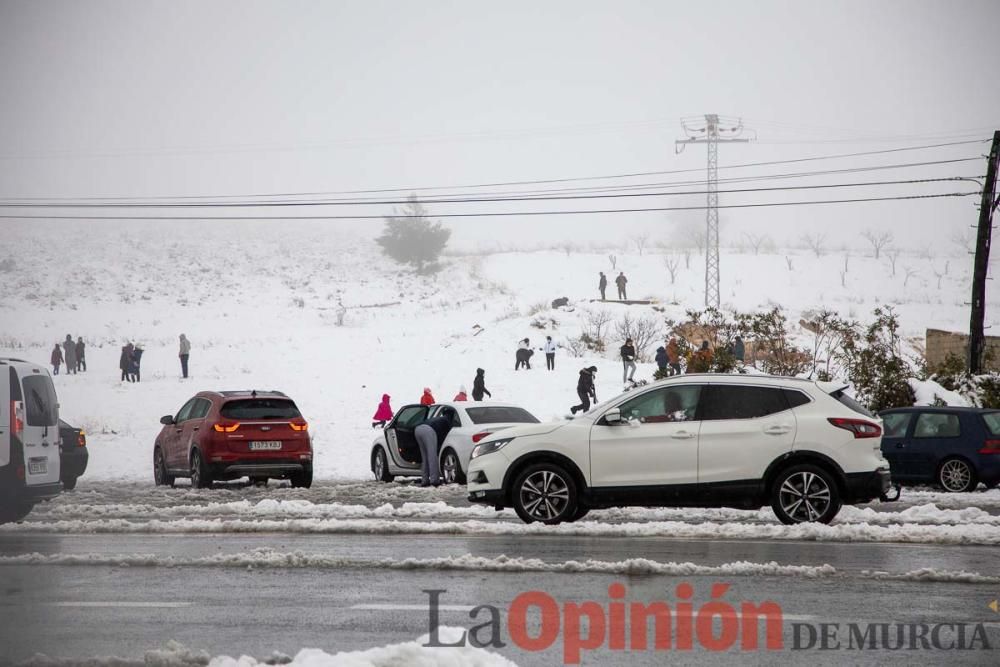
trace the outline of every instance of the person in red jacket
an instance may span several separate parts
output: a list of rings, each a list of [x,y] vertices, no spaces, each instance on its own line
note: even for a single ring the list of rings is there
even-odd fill
[[[431,392],[430,388],[425,387],[423,391],[423,395],[421,396],[420,403],[422,405],[431,405],[436,402]]]
[[[386,423],[393,418],[393,411],[390,405],[390,396],[387,394],[383,394],[382,399],[372,419],[373,419],[372,428],[379,427],[384,427]]]
[[[466,392],[465,385],[461,386],[459,391],[454,398],[453,401],[458,402],[463,402],[468,401],[468,397]]]

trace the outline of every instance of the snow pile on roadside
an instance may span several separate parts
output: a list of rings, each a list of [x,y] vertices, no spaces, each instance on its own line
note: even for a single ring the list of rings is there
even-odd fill
[[[18,667],[205,667],[212,659],[208,652],[201,650],[193,650],[176,641],[172,640],[167,642],[164,648],[145,651],[143,659],[133,659],[115,656],[76,658],[53,657],[39,653],[22,662],[18,663]]]
[[[938,383],[932,380],[919,380],[911,377],[908,381],[916,397],[916,405],[934,405],[937,399],[942,399],[948,406],[969,407],[970,403],[965,397],[958,393],[946,389]]]

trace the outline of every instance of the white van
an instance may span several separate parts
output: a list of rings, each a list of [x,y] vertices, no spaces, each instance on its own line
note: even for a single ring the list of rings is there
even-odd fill
[[[63,490],[60,480],[60,454],[58,401],[51,377],[45,367],[18,359],[0,358],[0,523],[19,521],[27,515],[36,503],[55,497]]]

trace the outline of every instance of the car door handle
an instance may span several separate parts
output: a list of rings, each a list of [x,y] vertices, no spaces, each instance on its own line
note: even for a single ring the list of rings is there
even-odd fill
[[[672,434],[671,437],[675,439],[687,439],[694,438],[696,434],[686,431],[679,431]]]
[[[791,431],[791,427],[786,425],[773,425],[775,426],[770,426],[764,429],[764,433],[772,435],[781,435],[786,434]]]
[[[905,448],[905,443],[899,442],[901,443],[896,443],[896,447],[897,449],[901,449]]]

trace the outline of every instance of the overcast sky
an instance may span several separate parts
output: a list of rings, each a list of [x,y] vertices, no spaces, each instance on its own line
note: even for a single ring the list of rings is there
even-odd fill
[[[712,113],[741,118],[756,142],[720,147],[721,177],[737,175],[727,165],[987,138],[1000,126],[999,70],[1000,1],[746,2],[381,2],[256,2],[0,1],[0,198],[231,195],[456,185],[702,168],[706,159],[703,145],[674,154],[682,117]],[[722,211],[724,242],[750,230],[770,233],[779,241],[816,229],[850,243],[864,227],[890,227],[912,244],[929,243],[975,222],[974,198],[775,209],[731,209]],[[626,235],[705,215],[697,214],[621,214],[564,218],[449,220],[459,239],[501,237],[542,239]],[[985,143],[877,156],[738,170],[741,176],[978,156],[988,149]],[[722,203],[962,191],[976,188],[962,183],[841,191],[781,192],[752,199],[724,194]],[[855,181],[983,174],[986,160],[849,176]],[[630,200],[630,206],[698,205],[700,197]],[[620,208],[616,200],[595,200],[588,208]],[[432,213],[483,207],[430,206]],[[832,176],[808,182],[842,182],[846,177]]]

